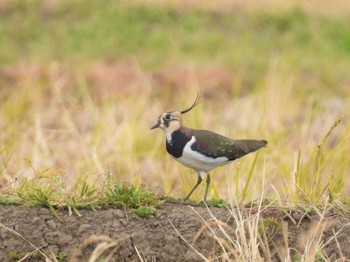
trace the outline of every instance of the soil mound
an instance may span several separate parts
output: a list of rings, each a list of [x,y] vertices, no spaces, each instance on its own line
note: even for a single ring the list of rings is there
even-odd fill
[[[158,209],[154,217],[146,218],[135,217],[131,212],[119,209],[107,209],[95,211],[89,210],[80,210],[81,218],[75,215],[69,216],[66,210],[57,211],[62,220],[61,222],[46,208],[0,205],[0,261],[14,261],[27,256],[23,261],[45,261],[44,257],[36,251],[32,244],[48,256],[53,254],[60,257],[60,261],[88,261],[88,258],[99,253],[109,254],[113,253],[113,261],[140,261],[140,257],[145,261],[203,261],[203,258],[187,243],[192,243],[193,247],[205,257],[210,259],[222,255],[222,249],[213,236],[213,232],[222,239],[226,237],[218,228],[218,223],[213,216],[222,222],[223,227],[232,240],[237,242],[236,227],[237,221],[228,210],[212,207],[208,211],[206,207],[197,206],[193,207],[180,204],[167,203]],[[343,215],[330,214],[320,222],[320,218],[316,216],[311,217],[306,215],[289,213],[272,208],[268,208],[260,214],[266,240],[270,243],[272,261],[280,261],[282,254],[277,247],[287,242],[291,248],[302,252],[310,238],[307,236],[319,237],[326,246],[324,250],[326,255],[331,259],[350,258],[350,237],[349,215]],[[254,209],[247,209],[247,217],[254,217]],[[287,229],[287,240],[283,233]],[[333,239],[335,235],[338,243]]]

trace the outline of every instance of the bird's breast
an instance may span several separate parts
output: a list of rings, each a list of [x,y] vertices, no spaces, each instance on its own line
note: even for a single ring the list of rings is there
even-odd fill
[[[168,135],[167,134],[166,146],[167,152],[175,158],[178,158],[182,156],[183,154],[184,148],[189,141],[191,140],[191,136],[186,135],[186,133],[182,132],[180,131],[182,130],[177,130]]]

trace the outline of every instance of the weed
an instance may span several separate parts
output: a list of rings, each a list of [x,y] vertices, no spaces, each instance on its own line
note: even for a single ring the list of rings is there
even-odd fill
[[[53,201],[54,201],[53,195],[54,189],[50,187],[45,188],[39,187],[41,186],[36,186],[29,190],[17,190],[17,195],[27,204],[35,206],[41,206],[48,207],[53,214],[57,219],[61,221],[61,219],[56,211],[54,207]]]
[[[209,200],[208,203],[209,206],[214,206],[216,207],[228,209],[229,208],[229,204],[224,201],[223,199],[222,199],[213,198]]]
[[[32,254],[31,256],[34,258],[40,258],[41,256],[41,255],[36,249]]]
[[[133,210],[134,215],[138,216],[136,217],[141,217],[146,218],[154,215],[156,210],[154,207],[150,206],[139,206],[138,208],[134,209]]]
[[[20,252],[15,251],[11,251],[8,253],[8,257],[12,260],[16,261],[21,259],[21,258],[24,256],[19,253]]]
[[[0,204],[9,205],[14,205],[18,204],[18,200],[13,199],[13,197],[4,195],[2,197],[0,194]]]
[[[68,254],[64,252],[61,251],[55,256],[58,261],[66,261],[66,260],[68,256]]]
[[[125,208],[137,208],[143,206],[155,206],[160,204],[159,200],[157,200],[153,191],[142,188],[137,188],[133,186],[129,187],[123,184],[117,185],[108,189],[106,196],[105,203]]]
[[[89,183],[85,180],[81,183],[77,183],[74,187],[71,194],[69,194],[65,200],[65,205],[71,215],[73,210],[76,215],[81,216],[78,210],[79,208],[84,207],[90,207],[91,209],[95,209],[95,207],[99,206],[98,189],[93,185],[87,184]]]

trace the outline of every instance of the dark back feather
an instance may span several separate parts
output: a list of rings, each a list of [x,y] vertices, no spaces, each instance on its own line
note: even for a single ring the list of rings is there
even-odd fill
[[[267,142],[266,140],[234,140],[210,131],[206,130],[196,130],[188,129],[192,132],[186,131],[196,137],[196,143],[193,144],[191,148],[196,151],[200,152],[202,154],[212,158],[226,157],[230,160],[234,160],[250,153],[254,152],[262,147],[266,146]]]

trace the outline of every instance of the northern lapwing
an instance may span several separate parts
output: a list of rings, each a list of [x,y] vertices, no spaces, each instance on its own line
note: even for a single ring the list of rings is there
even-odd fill
[[[182,115],[188,112],[200,103],[200,94],[198,93],[195,101],[188,109],[181,111],[174,111],[166,112],[160,115],[156,124],[150,129],[160,128],[165,131],[166,137],[166,149],[168,153],[178,161],[184,165],[195,170],[197,174],[198,178],[197,182],[191,191],[184,199],[184,201],[188,200],[191,195],[202,181],[203,177],[207,175],[206,186],[204,197],[204,202],[206,202],[207,195],[210,182],[210,177],[209,172],[216,168],[230,163],[234,160],[239,158],[266,146],[267,140],[239,140],[231,139],[208,130],[198,130],[189,128],[184,126],[182,120]]]

